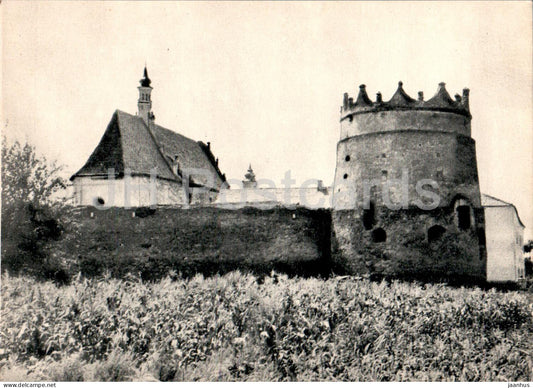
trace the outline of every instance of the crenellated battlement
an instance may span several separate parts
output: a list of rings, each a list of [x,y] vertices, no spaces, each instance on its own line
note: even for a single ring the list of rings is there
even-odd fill
[[[356,100],[345,93],[340,117],[340,138],[337,144],[337,157],[334,187],[332,191],[332,226],[337,252],[333,259],[335,263],[353,274],[375,274],[384,275],[404,273],[441,273],[482,278],[485,272],[484,219],[478,180],[475,140],[471,138],[471,116],[469,108],[469,89],[452,99],[446,90],[444,83],[440,83],[435,95],[425,101],[423,92],[419,92],[416,99],[409,96],[400,81],[397,90],[387,102],[379,91],[374,102],[369,98],[365,86],[361,84]]]
[[[471,137],[471,117],[469,109],[469,90],[464,88],[462,97],[458,93],[453,101],[445,88],[445,83],[440,83],[436,94],[428,100],[424,100],[424,93],[419,91],[417,100],[412,98],[404,91],[402,82],[399,82],[397,90],[389,101],[384,101],[379,91],[374,102],[367,95],[365,85],[361,85],[356,101],[345,93],[343,105],[341,107],[340,130],[340,141],[355,136],[370,134],[376,134],[394,131],[430,131],[451,133]]]
[[[444,82],[439,83],[438,89],[435,95],[429,100],[424,100],[424,95],[422,91],[418,92],[418,99],[413,99],[403,90],[403,82],[399,81],[397,90],[389,101],[383,101],[382,95],[379,91],[376,96],[376,101],[372,101],[368,96],[365,84],[360,85],[358,95],[355,101],[348,93],[344,93],[343,104],[341,107],[341,121],[354,115],[375,112],[397,110],[411,110],[434,111],[455,113],[466,117],[471,118],[469,107],[469,89],[463,89],[462,96],[458,94],[455,95],[455,100],[451,98],[446,90]]]

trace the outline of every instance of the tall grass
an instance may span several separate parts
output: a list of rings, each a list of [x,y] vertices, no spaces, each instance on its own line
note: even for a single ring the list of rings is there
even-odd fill
[[[533,381],[533,306],[531,294],[416,284],[404,282],[380,283],[343,277],[325,280],[292,278],[276,274],[261,279],[235,272],[226,275],[204,278],[201,274],[187,280],[168,277],[156,283],[145,283],[138,279],[76,279],[70,285],[59,287],[50,282],[38,283],[28,277],[2,277],[2,316],[0,322],[0,375],[5,380],[128,381],[136,380],[281,381],[339,380],[374,381]]]

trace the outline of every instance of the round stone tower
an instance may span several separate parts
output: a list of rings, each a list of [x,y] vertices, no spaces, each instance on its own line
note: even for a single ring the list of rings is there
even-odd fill
[[[376,102],[371,101],[362,84],[356,100],[345,94],[340,117],[340,140],[337,146],[337,157],[333,201],[334,258],[338,266],[348,273],[431,278],[485,278],[485,244],[484,217],[480,199],[475,146],[471,133],[468,89],[464,89],[462,94],[451,98],[442,82],[433,98],[426,101],[420,91],[417,100],[408,97],[400,81],[397,90],[389,101],[383,101],[381,93],[377,93]]]

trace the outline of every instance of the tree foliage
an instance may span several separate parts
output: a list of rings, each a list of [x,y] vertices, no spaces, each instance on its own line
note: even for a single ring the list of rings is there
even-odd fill
[[[8,208],[16,205],[20,203],[28,204],[32,204],[37,207],[53,204],[53,195],[59,191],[66,188],[66,180],[60,176],[62,170],[62,166],[58,166],[55,161],[48,161],[46,157],[37,155],[36,151],[34,146],[28,143],[22,144],[17,141],[9,145],[5,136],[2,142],[2,166],[1,170],[2,184],[2,208]]]
[[[38,155],[34,146],[28,143],[22,144],[17,141],[9,144],[4,135],[2,142],[2,163],[1,167],[2,189],[2,222],[1,226],[2,242],[2,268],[15,272],[22,270],[44,274],[51,270],[50,261],[46,259],[46,254],[42,249],[48,239],[60,236],[61,228],[57,220],[60,208],[64,202],[56,198],[60,191],[66,188],[66,180],[61,176],[62,166],[58,166],[56,162],[47,160],[44,156]]]

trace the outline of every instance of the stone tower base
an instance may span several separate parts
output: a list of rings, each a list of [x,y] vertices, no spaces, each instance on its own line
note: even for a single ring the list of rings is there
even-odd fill
[[[332,240],[332,257],[336,271],[352,274],[428,280],[440,280],[464,282],[469,280],[476,281],[485,281],[486,261],[483,209],[474,209],[472,226],[467,230],[460,230],[456,223],[453,210],[448,208],[440,208],[430,211],[413,208],[401,210],[376,209],[375,219],[372,225],[363,222],[363,210],[340,210],[332,212],[333,235]]]

